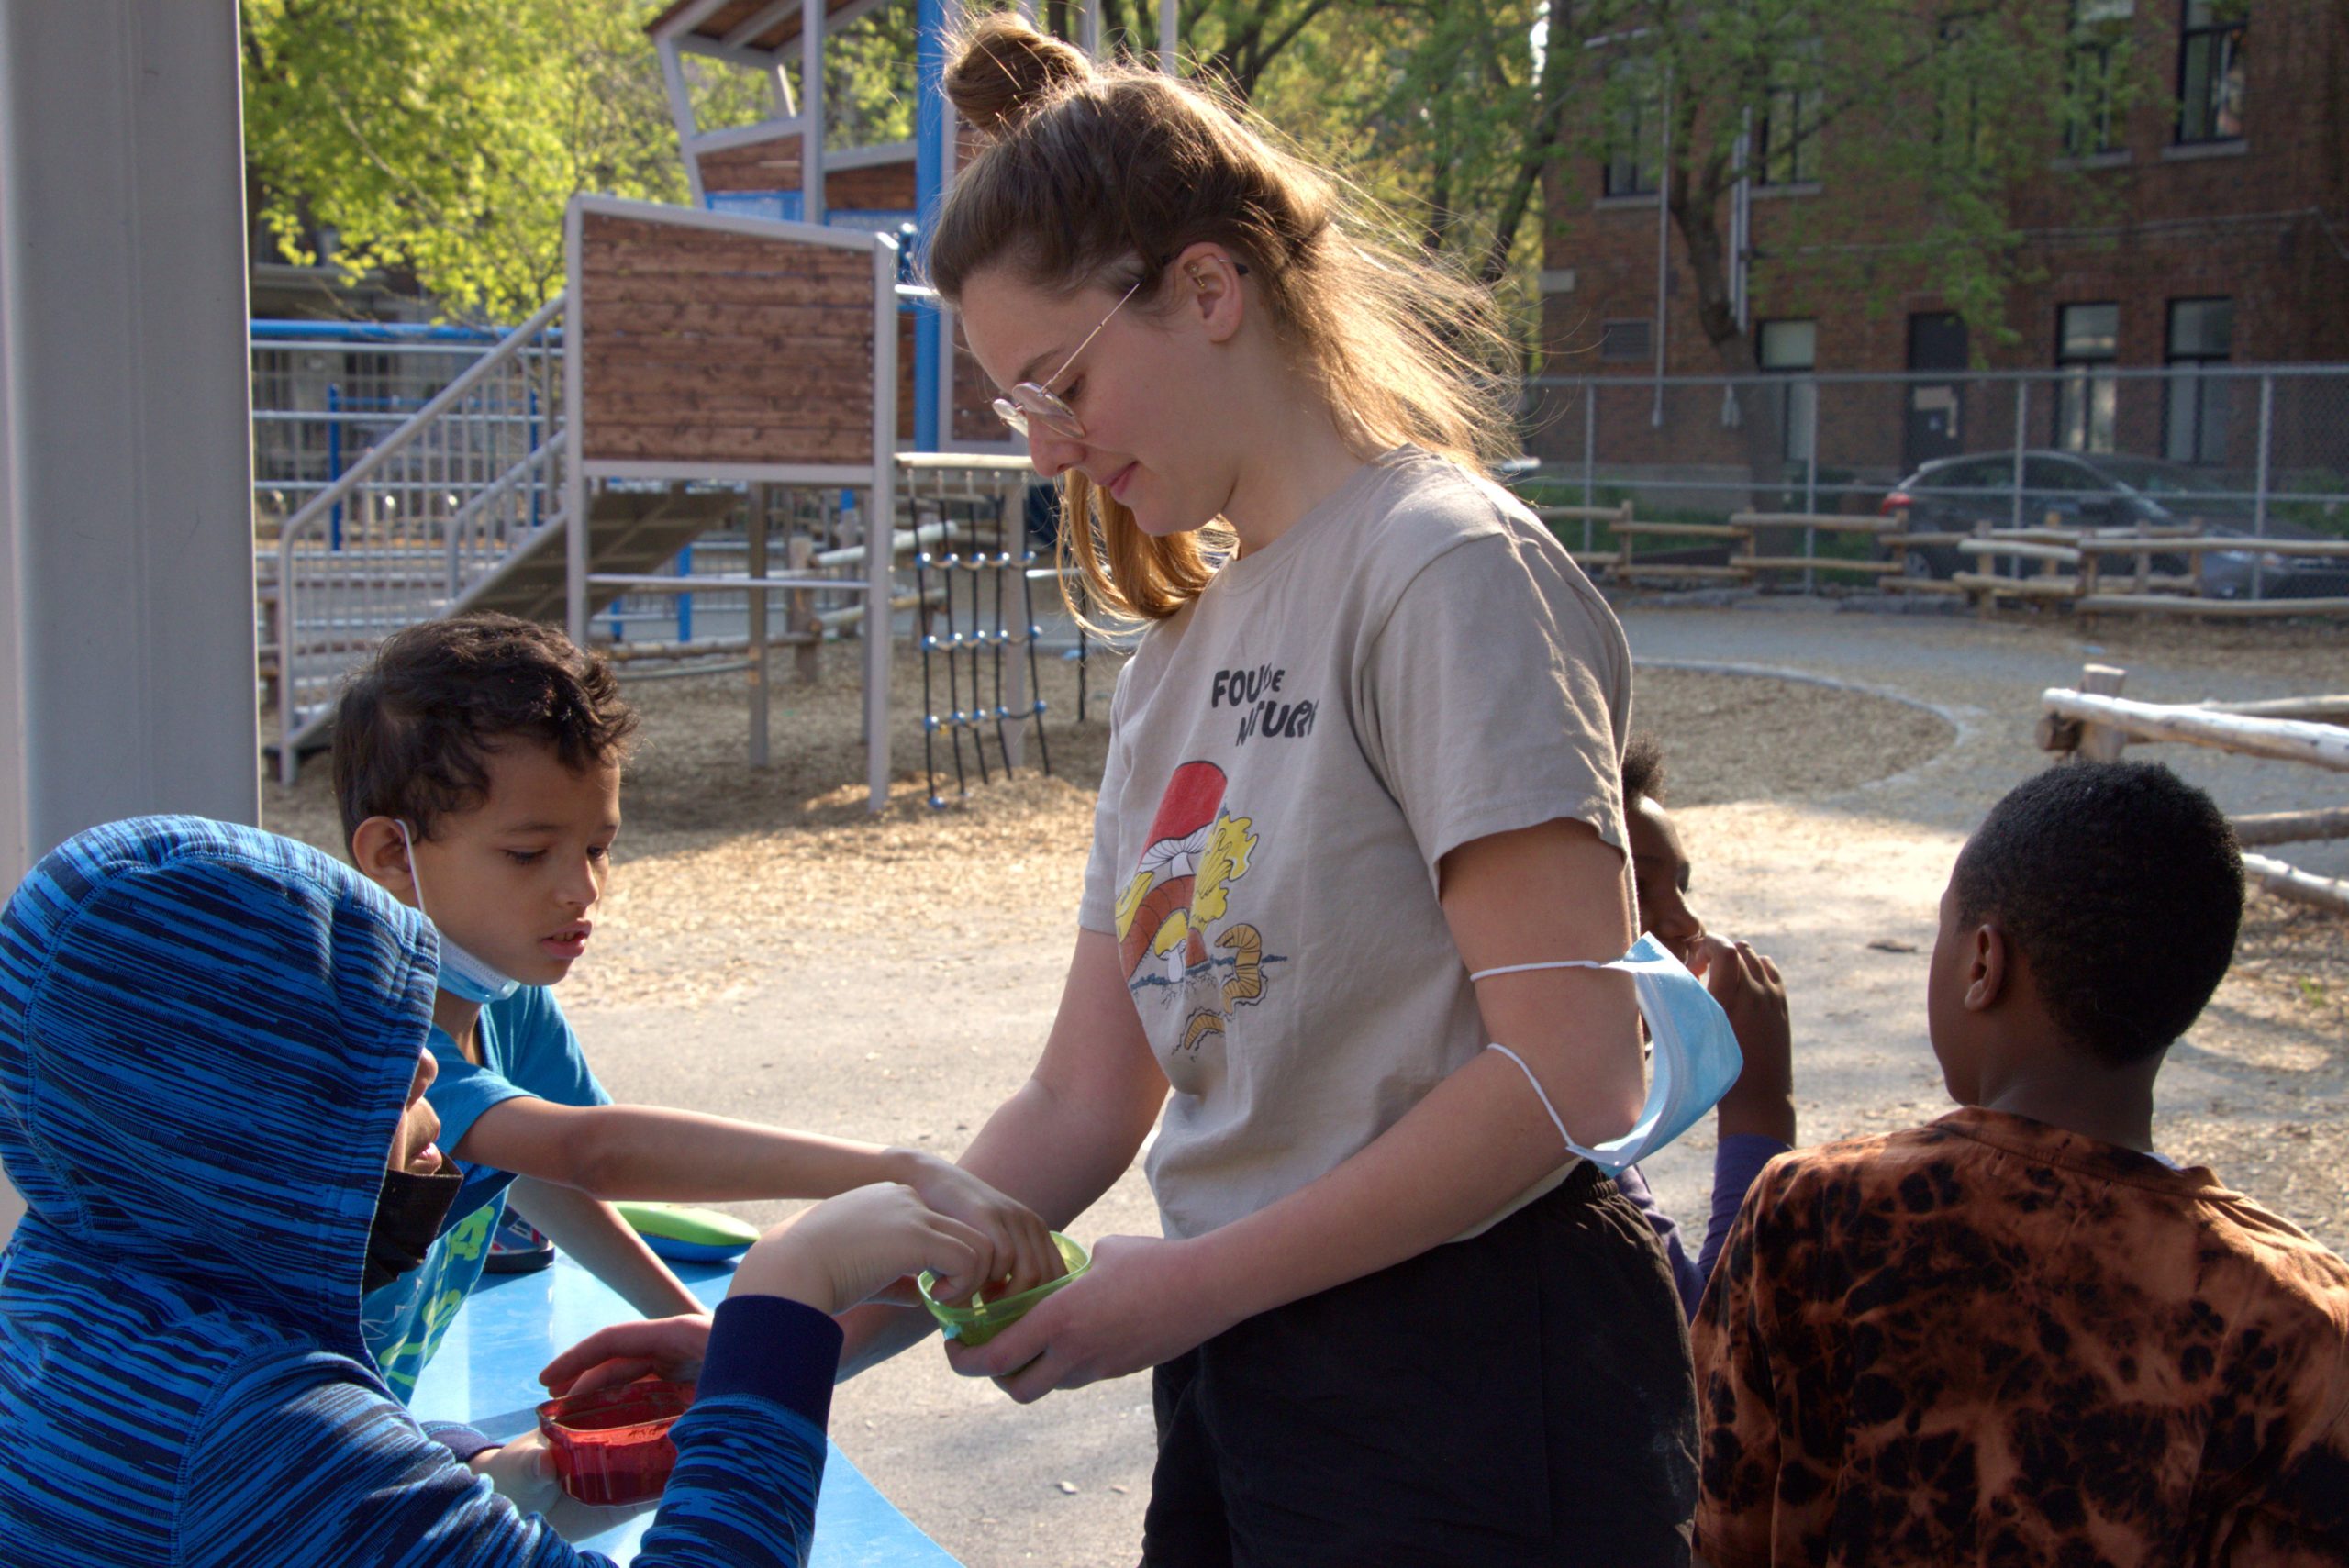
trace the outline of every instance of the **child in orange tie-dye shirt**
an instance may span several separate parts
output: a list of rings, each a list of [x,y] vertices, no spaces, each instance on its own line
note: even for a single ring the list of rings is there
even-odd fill
[[[2156,765],[2071,763],[2031,779],[2001,800],[1963,851],[1943,902],[1927,999],[1932,1045],[1960,1110],[1925,1127],[1787,1155],[1766,1168],[1751,1191],[1693,1329],[1703,1448],[1697,1549],[1716,1568],[1771,1563],[2260,1565],[2349,1563],[2349,1265],[2201,1167],[2182,1169],[2154,1151],[2153,1084],[2165,1051],[2198,1015],[2230,963],[2242,903],[2240,861],[2229,825],[2209,799]]]

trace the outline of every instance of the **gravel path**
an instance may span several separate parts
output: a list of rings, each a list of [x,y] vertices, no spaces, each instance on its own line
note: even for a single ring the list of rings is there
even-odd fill
[[[740,676],[634,685],[647,741],[629,783],[619,872],[592,959],[563,992],[602,1078],[617,1096],[952,1151],[1024,1076],[1044,1035],[1067,962],[1103,726],[1074,728],[1074,668],[1045,670],[1058,779],[1025,774],[942,815],[920,809],[918,783],[877,823],[863,815],[849,671],[836,662],[820,688],[778,697],[779,766],[754,780],[741,769]],[[1716,928],[1753,940],[1782,963],[1795,1007],[1798,1091],[1805,1141],[1910,1124],[1946,1108],[1924,1036],[1921,990],[1936,900],[1961,838],[1998,794],[2044,763],[2030,736],[2043,686],[2072,684],[2091,657],[2127,667],[2129,695],[2157,700],[2260,697],[2349,689],[2349,659],[2337,634],[2117,627],[2088,640],[2069,627],[1847,613],[1764,601],[1754,609],[1627,607],[1623,618],[1641,663],[1638,723],[1661,734],[1671,758],[1671,798],[1697,862],[1696,902]],[[1130,1562],[1148,1485],[1152,1435],[1147,1381],[1127,1378],[1018,1408],[989,1385],[956,1379],[930,1344],[843,1387],[833,1424],[841,1446],[904,1510],[972,1566]],[[2349,1082],[2349,927],[2257,898],[2232,977],[2162,1079],[2161,1136],[2341,1247],[2349,1240],[2341,1113]],[[2169,746],[2154,752],[2237,812],[2340,802],[2339,775]],[[1706,1129],[1649,1164],[1666,1206],[1701,1217],[1712,1141]],[[1155,1230],[1154,1209],[1132,1172],[1072,1229],[1082,1238]],[[271,825],[331,844],[335,835],[318,767],[291,796],[271,790]],[[2295,852],[2299,863],[2349,875],[2349,844]],[[920,757],[911,703],[898,704],[899,765]],[[740,1205],[758,1220],[790,1206]]]

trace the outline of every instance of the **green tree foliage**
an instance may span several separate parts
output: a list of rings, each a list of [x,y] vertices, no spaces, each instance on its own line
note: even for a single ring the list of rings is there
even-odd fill
[[[508,322],[525,317],[562,287],[562,216],[578,191],[684,203],[688,192],[656,52],[642,29],[665,0],[240,0],[247,158],[255,217],[289,261],[316,262],[311,234],[332,230],[335,262],[351,275],[376,270],[412,277],[446,314]],[[863,145],[909,139],[913,121],[913,9],[885,6],[830,39],[826,72],[828,143]],[[753,122],[775,112],[772,82],[755,72],[690,56],[685,62],[698,123],[707,128]]]
[[[1832,227],[1883,204],[1779,204],[1755,289],[1765,301],[1775,261],[1792,258],[1850,298],[1919,285],[1938,289],[1990,341],[2005,331],[2002,295],[2022,239],[2012,195],[2095,116],[2119,112],[2135,89],[2124,0],[1945,0],[1965,11],[1887,0],[1181,0],[1184,69],[1215,79],[1387,207],[1399,228],[1516,298],[1528,323],[1543,239],[1545,178],[1565,160],[1603,161],[1632,135],[1654,161],[1669,123],[1669,206],[1697,282],[1698,319],[1727,369],[1753,368],[1731,306],[1728,211],[1744,138],[1749,170],[1897,195],[1914,214],[1903,238],[1860,247]],[[410,273],[451,312],[512,320],[560,288],[562,206],[581,189],[681,202],[685,187],[655,55],[641,30],[657,0],[243,0],[248,150],[259,217],[295,260],[314,228],[336,230],[342,266]],[[833,145],[902,140],[913,130],[912,6],[886,5],[833,39],[826,82]],[[770,113],[769,85],[751,72],[689,62],[703,124],[737,124]],[[1139,58],[1158,45],[1153,0],[1102,0],[1105,43]],[[1077,14],[1064,0],[1042,0],[1045,24],[1073,32]]]
[[[685,187],[655,56],[640,30],[647,6],[602,0],[242,0],[246,151],[262,223],[290,260],[315,261],[304,240],[314,227],[336,231],[335,261],[352,273],[376,269],[412,274],[444,310],[507,321],[528,314],[562,287],[562,215],[571,195],[582,190],[680,201]]]

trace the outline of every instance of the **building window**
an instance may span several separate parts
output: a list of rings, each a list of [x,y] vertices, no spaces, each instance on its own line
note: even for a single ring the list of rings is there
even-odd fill
[[[2165,455],[2174,462],[2202,464],[2223,463],[2227,452],[2229,379],[2204,373],[2208,366],[2225,363],[2231,357],[2232,302],[2228,298],[2174,299],[2169,306],[2166,360],[2170,372],[2165,384]]]
[[[1653,356],[1652,324],[1649,319],[1609,320],[1603,324],[1599,355],[1601,361],[1609,363],[1645,362]]]
[[[1656,195],[1662,186],[1662,147],[1663,108],[1655,72],[1650,62],[1634,60],[1623,61],[1614,70],[1612,90],[1618,100],[1609,141],[1609,153],[1604,171],[1604,194],[1609,197]]]
[[[1758,332],[1757,355],[1761,369],[1768,375],[1788,377],[1783,387],[1776,388],[1781,435],[1781,455],[1789,463],[1807,463],[1814,457],[1817,411],[1817,383],[1809,377],[1816,369],[1816,323],[1812,320],[1780,320],[1761,323]]]
[[[2182,144],[2232,140],[2243,138],[2245,87],[2245,43],[2247,0],[2184,0],[2179,63],[2180,112],[2176,139]]]
[[[2115,113],[2122,87],[2123,46],[2133,15],[2135,0],[2074,0],[2067,63],[2068,98],[2065,118],[2065,150],[2072,157],[2087,157],[2115,150],[2122,144]]]
[[[2056,363],[2063,373],[2059,384],[2054,446],[2073,452],[2113,452],[2117,379],[2110,372],[2117,357],[2117,304],[2098,303],[2063,306],[2060,309]]]
[[[1772,63],[1772,83],[1756,129],[1756,162],[1759,183],[1769,185],[1809,183],[1819,180],[1818,129],[1823,97],[1819,72],[1820,51],[1816,39],[1809,44],[1785,51]]]

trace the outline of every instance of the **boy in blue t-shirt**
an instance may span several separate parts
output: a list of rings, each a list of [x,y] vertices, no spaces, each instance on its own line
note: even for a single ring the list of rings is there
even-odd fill
[[[715,1201],[828,1196],[878,1182],[896,1182],[985,1236],[1019,1289],[1062,1272],[1049,1232],[1033,1213],[936,1155],[820,1137],[681,1110],[612,1104],[550,990],[585,951],[620,820],[619,777],[635,722],[607,664],[551,628],[502,616],[470,616],[421,624],[391,637],[345,688],[335,722],[334,781],[350,853],[361,872],[434,921],[441,940],[441,966],[429,1044],[440,1068],[429,1098],[465,1181],[423,1266],[364,1298],[367,1343],[393,1387],[406,1396],[481,1273],[508,1190],[533,1225],[650,1318],[702,1308],[610,1207],[611,1198]]]

